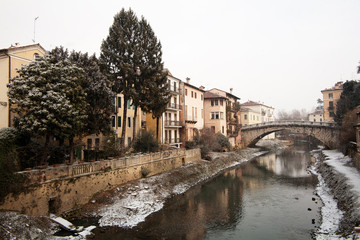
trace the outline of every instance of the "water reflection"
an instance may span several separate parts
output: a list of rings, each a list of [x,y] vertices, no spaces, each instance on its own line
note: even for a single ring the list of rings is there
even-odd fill
[[[295,151],[291,148],[285,150],[279,154],[271,153],[261,157],[257,158],[255,162],[260,166],[263,167],[277,175],[282,175],[293,178],[308,177],[309,175],[306,169],[309,163],[310,156],[309,152],[299,151]]]
[[[316,211],[309,213],[306,208],[317,208],[311,200],[313,188],[308,189],[307,185],[315,186],[315,179],[308,175],[306,168],[310,159],[307,153],[290,150],[277,155],[273,153],[262,156],[238,168],[227,171],[210,181],[200,186],[196,186],[184,194],[173,198],[168,201],[163,209],[149,216],[144,223],[139,224],[135,229],[129,229],[107,228],[106,231],[98,231],[94,239],[184,239],[189,240],[200,239],[310,239],[309,234],[306,238],[303,233],[315,227],[311,223],[313,218],[317,218]]]

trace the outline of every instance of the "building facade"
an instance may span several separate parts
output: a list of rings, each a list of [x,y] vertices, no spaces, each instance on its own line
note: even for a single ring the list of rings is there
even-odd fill
[[[337,102],[340,98],[341,94],[343,90],[343,82],[340,81],[335,84],[334,87],[322,90],[321,92],[323,95],[324,121],[329,122],[333,122],[336,111],[336,106]]]
[[[264,103],[260,103],[249,100],[241,105],[241,109],[249,109],[248,113],[244,112],[243,114],[242,112],[242,116],[241,120],[245,119],[245,114],[247,118],[251,117],[252,119],[247,120],[249,121],[242,122],[242,124],[249,124],[247,125],[261,123],[270,122],[275,120],[274,115],[274,108],[263,104]],[[264,139],[274,139],[275,137],[275,133],[271,133],[263,138]]]
[[[204,110],[205,114],[204,121],[204,127],[209,128],[215,133],[219,132],[224,135],[228,137],[231,144],[233,146],[237,145],[240,141],[240,106],[238,102],[239,98],[232,94],[232,89],[230,89],[230,93],[215,88],[205,92],[204,97]]]
[[[322,110],[318,110],[312,113],[308,114],[308,121],[313,122],[323,122],[324,120],[324,111]]]
[[[261,115],[259,112],[255,111],[250,108],[244,107],[242,106],[240,111],[241,115],[241,122],[242,126],[246,126],[248,125],[261,123]]]
[[[18,76],[17,69],[19,69],[24,65],[26,65],[30,63],[40,56],[44,56],[46,54],[46,50],[39,44],[36,44],[24,46],[20,46],[19,44],[14,44],[16,45],[4,49],[0,49],[0,128],[12,127],[12,115],[10,111],[10,107],[9,100],[7,94],[8,90],[7,85],[10,81],[14,77]]]
[[[183,105],[183,112],[182,110],[183,115],[184,129],[183,133],[184,137],[184,141],[192,141],[194,137],[198,132],[199,130],[203,129],[204,125],[204,97],[205,91],[190,84],[190,78],[187,78],[185,83],[183,83],[183,100],[184,98]]]

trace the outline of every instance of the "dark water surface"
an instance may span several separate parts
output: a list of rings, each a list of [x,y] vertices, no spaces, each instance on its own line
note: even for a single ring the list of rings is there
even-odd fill
[[[92,239],[182,239],[186,240],[199,239],[291,239],[311,239],[311,234],[319,224],[319,208],[318,197],[313,194],[317,183],[317,178],[309,174],[306,170],[311,161],[306,145],[289,149],[280,154],[271,153],[257,158],[252,161],[242,165],[237,168],[226,171],[203,185],[196,186],[185,193],[168,200],[163,209],[146,218],[146,222],[141,223],[134,229],[107,228],[97,229]]]

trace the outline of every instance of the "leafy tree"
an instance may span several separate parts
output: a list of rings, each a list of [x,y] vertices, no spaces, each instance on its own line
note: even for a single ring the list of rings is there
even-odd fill
[[[346,81],[343,85],[343,91],[341,94],[340,98],[337,103],[336,108],[335,120],[340,126],[342,123],[342,121],[345,116],[346,113],[351,110],[360,105],[360,84],[358,81],[352,80],[350,81]]]
[[[39,137],[45,137],[43,156],[40,160],[40,164],[45,164],[48,153],[48,146],[51,135],[60,139],[67,138],[71,140],[75,136],[80,134],[83,128],[83,123],[87,118],[86,112],[87,104],[85,100],[86,96],[81,86],[84,79],[84,71],[68,61],[52,62],[52,55],[48,55],[23,67],[18,71],[19,75],[11,80],[8,93],[9,99],[12,105],[12,111],[17,113],[19,117],[17,122],[16,127],[23,131]]]
[[[135,140],[134,143],[134,150],[137,152],[155,152],[159,150],[159,146],[158,142],[154,139],[154,134],[151,132],[145,132],[141,135],[139,134]]]

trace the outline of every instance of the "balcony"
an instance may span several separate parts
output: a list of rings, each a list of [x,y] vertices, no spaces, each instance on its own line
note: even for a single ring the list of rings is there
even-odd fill
[[[166,139],[164,140],[164,144],[174,144],[181,143],[181,139],[179,138],[174,138],[170,139]]]
[[[185,116],[185,123],[187,123],[196,124],[197,122],[197,117],[193,116]]]
[[[164,122],[164,126],[167,127],[182,127],[182,125],[181,121],[175,121],[169,120],[165,120]]]
[[[180,94],[180,88],[179,87],[169,86],[170,93],[171,92],[176,94]]]
[[[167,107],[167,109],[176,110],[181,110],[181,105],[173,103],[169,103]]]

